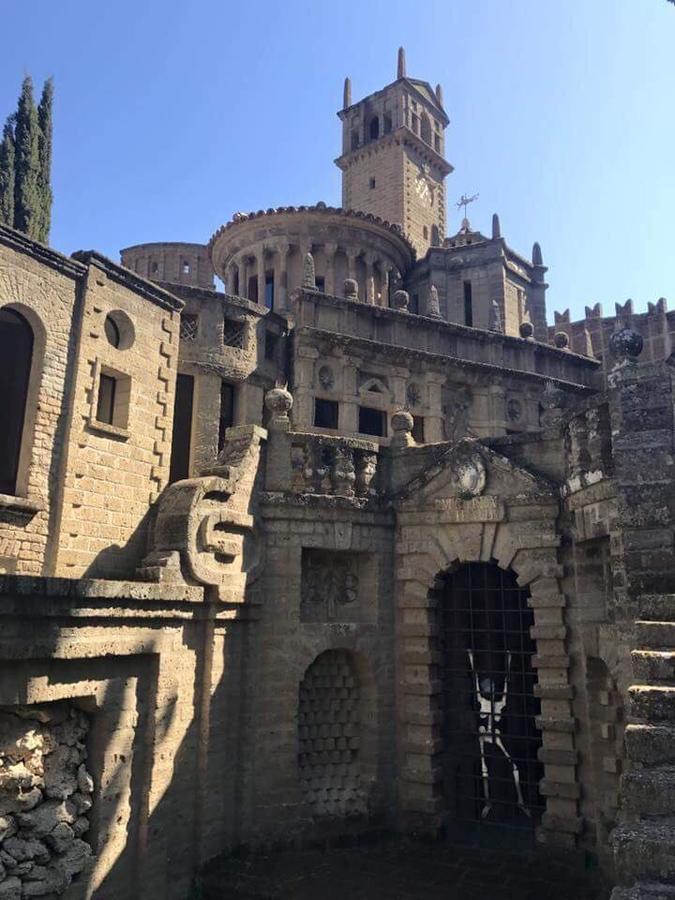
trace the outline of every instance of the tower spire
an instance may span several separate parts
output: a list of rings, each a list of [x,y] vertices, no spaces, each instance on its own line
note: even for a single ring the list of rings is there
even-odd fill
[[[352,105],[352,100],[351,81],[349,77],[346,77],[344,82],[343,101],[343,108],[346,108]]]
[[[435,92],[436,98],[439,106],[443,109],[443,93],[441,84],[440,83],[436,85]]]
[[[398,51],[397,79],[406,78],[406,64],[405,49],[401,46]]]

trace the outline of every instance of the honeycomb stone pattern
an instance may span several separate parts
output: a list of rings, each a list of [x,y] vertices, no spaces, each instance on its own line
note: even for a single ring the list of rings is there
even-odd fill
[[[366,813],[366,798],[361,786],[360,771],[360,703],[358,679],[350,655],[342,651],[329,651],[319,656],[307,670],[300,686],[299,697],[299,767],[303,793],[315,816],[344,817]]]

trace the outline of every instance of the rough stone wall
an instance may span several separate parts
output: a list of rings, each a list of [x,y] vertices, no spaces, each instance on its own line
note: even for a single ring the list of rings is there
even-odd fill
[[[34,350],[18,487],[18,498],[0,498],[0,571],[39,574],[50,566],[50,534],[55,545],[55,516],[59,505],[68,405],[72,390],[72,371],[71,356],[77,333],[76,315],[78,283],[83,277],[84,267],[45,249],[37,250],[35,245],[8,229],[0,228],[0,306],[11,305],[28,320],[34,331]]]
[[[89,814],[92,804],[93,780],[86,767],[87,755],[86,743],[89,726],[87,715],[66,703],[5,707],[0,710],[0,895],[7,900],[64,893],[74,878],[88,865],[92,850],[86,838],[90,828]]]
[[[67,458],[56,574],[74,578],[86,573],[118,577],[131,575],[145,552],[146,514],[168,480],[173,407],[178,351],[179,301],[164,294],[155,302],[119,281],[115,269],[93,260],[86,278],[81,342],[78,349],[77,370],[73,381],[74,409]],[[120,410],[120,419],[112,425],[100,423],[96,417],[100,374],[109,373],[118,380],[116,405]],[[106,339],[104,323],[109,313],[122,314],[122,343],[116,348]]]

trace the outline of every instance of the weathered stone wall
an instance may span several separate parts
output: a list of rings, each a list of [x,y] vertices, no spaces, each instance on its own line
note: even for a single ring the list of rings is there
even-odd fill
[[[87,769],[87,737],[90,725],[86,715],[66,702],[31,706],[3,707],[0,711],[0,895],[7,900],[63,893],[88,864],[92,851],[86,835],[90,829],[89,812],[92,806],[93,780]]]
[[[88,573],[110,577],[130,576],[146,550],[146,514],[168,480],[174,395],[177,363],[180,300],[147,284],[147,289],[125,276],[123,270],[94,255],[84,255],[88,263],[76,373],[72,381],[73,411],[63,488],[63,505],[59,529],[60,535],[55,573],[72,578]],[[110,424],[99,421],[96,415],[101,374],[108,374],[116,379],[115,420]],[[105,320],[111,313],[120,322],[121,342],[116,348],[106,337]]]
[[[80,264],[33,244],[16,232],[0,227],[0,306],[8,306],[23,315],[33,330],[34,348],[16,497],[0,497],[0,571],[40,574],[49,567],[56,542],[56,523],[62,483],[69,405],[72,389],[74,347],[78,334],[77,318],[79,311],[78,286],[86,270]]]

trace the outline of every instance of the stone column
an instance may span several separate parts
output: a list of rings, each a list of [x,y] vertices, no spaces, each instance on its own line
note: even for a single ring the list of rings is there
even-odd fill
[[[352,251],[348,250],[347,249],[348,270],[348,278],[356,280],[356,261],[358,254]]]
[[[388,307],[390,306],[389,297],[389,288],[392,268],[381,262],[382,281],[381,290],[381,306]]]
[[[241,297],[246,297],[248,288],[247,281],[247,261],[245,255],[237,262],[239,276],[238,295]]]
[[[340,415],[340,428],[342,432],[355,434],[358,432],[358,411],[359,401],[357,384],[358,370],[362,360],[346,356],[344,360],[343,375],[343,388]]]
[[[375,301],[374,290],[374,276],[373,271],[374,259],[373,254],[369,253],[364,254],[365,268],[365,275],[364,296],[365,302],[372,305]]]
[[[428,392],[428,407],[429,411],[425,418],[424,438],[427,444],[444,440],[444,421],[443,416],[442,393],[446,378],[441,373],[429,372],[426,377],[426,381]]]
[[[275,269],[275,292],[278,299],[278,309],[283,310],[287,309],[288,281],[288,259],[290,251],[290,243],[283,242],[278,244],[276,248],[277,254],[277,259]]]
[[[264,247],[261,247],[257,256],[257,268],[258,290],[258,303],[263,306],[265,305],[265,251]]]
[[[337,243],[332,242],[324,244],[324,253],[326,262],[325,277],[325,293],[331,296],[335,296],[338,292],[335,278],[335,257],[338,247]]]
[[[314,373],[316,360],[320,353],[315,347],[301,346],[297,350],[297,359],[295,367],[295,380],[293,394],[295,402],[294,425],[297,430],[302,430],[308,426],[312,426],[314,417]]]

